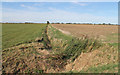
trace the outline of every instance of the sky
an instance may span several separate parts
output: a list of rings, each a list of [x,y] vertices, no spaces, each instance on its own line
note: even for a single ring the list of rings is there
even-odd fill
[[[2,5],[2,22],[28,22],[45,23],[46,21],[55,22],[68,22],[75,23],[73,22],[80,23],[108,23],[117,24],[118,22],[118,2],[3,2]]]
[[[118,2],[120,0],[0,0],[3,2]]]

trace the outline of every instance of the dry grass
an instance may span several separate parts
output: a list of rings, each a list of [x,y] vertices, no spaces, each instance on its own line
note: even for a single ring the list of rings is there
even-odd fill
[[[112,39],[113,38],[112,36],[114,35],[114,39],[116,39],[117,30],[117,26],[107,26],[99,25],[101,26],[82,25],[68,25],[70,24],[64,25],[57,25],[57,24],[53,26],[59,29],[59,31],[54,29],[55,28],[50,27],[46,28],[49,30],[42,29],[41,27],[41,31],[42,31],[40,35],[42,37],[38,37],[39,33],[38,35],[34,37],[32,41],[26,43],[22,43],[18,45],[7,48],[7,46],[3,51],[2,55],[3,57],[3,61],[2,65],[3,69],[2,71],[6,73],[44,73],[42,72],[49,73],[73,71],[77,70],[79,73],[81,70],[85,71],[89,71],[87,72],[91,71],[87,69],[91,67],[91,66],[98,67],[96,66],[101,65],[112,64],[110,63],[116,64],[118,60],[117,55],[118,53],[116,49],[112,46],[107,45],[107,44],[103,46],[100,46],[100,48],[94,48],[94,50],[78,54],[78,51],[82,47],[86,46],[84,42],[83,40],[83,42],[73,38],[71,35],[71,34],[78,37],[84,36],[84,37],[86,36],[90,38],[94,38],[98,36],[102,39],[106,40],[110,42],[111,42]],[[62,54],[60,53],[64,51],[65,48],[66,50],[66,54],[69,53],[69,54],[73,53],[78,55],[72,63],[71,60],[72,59],[64,59],[65,54]],[[47,45],[51,45],[53,47],[50,49],[45,47],[49,46]],[[68,46],[71,47],[70,49],[67,49],[67,45]],[[89,49],[91,50],[92,48],[88,46],[88,51]],[[112,71],[108,69],[104,72]],[[73,42],[67,42],[71,40],[73,40]],[[92,46],[94,46],[94,47],[98,46],[98,44]],[[114,71],[117,72],[118,68]],[[112,42],[116,42],[116,41],[117,40],[113,41]],[[73,48],[72,46],[76,45]],[[100,36],[101,34],[103,37]],[[67,34],[70,33],[69,35]],[[53,50],[55,49],[56,51]]]
[[[118,64],[118,52],[115,48],[111,47],[110,47],[107,45],[91,52],[86,53],[82,53],[78,58],[76,58],[74,62],[66,65],[66,71],[74,71],[75,70],[79,72],[82,70],[84,70],[84,72],[88,70],[88,68],[93,67],[102,66],[103,65],[107,65],[112,63],[113,64]],[[115,70],[114,71],[114,72],[118,72],[118,69],[117,69]],[[110,71],[112,70],[107,69],[109,73],[110,72],[111,73]]]

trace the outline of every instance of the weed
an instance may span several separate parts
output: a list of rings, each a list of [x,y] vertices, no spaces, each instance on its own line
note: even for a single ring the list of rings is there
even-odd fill
[[[73,61],[82,53],[80,52],[90,52],[90,51],[100,47],[101,46],[103,45],[97,41],[99,40],[87,39],[89,38],[83,39],[79,39],[76,37],[72,37],[74,36],[64,34],[50,25],[49,24],[49,29],[48,30],[52,33],[49,33],[50,38],[51,36],[51,41],[55,42],[54,43],[51,43],[54,50],[55,49],[60,49],[56,51],[58,51],[58,53],[65,54],[64,59],[68,59],[72,58],[72,62]],[[59,40],[62,39],[61,41],[57,41],[57,40]],[[59,43],[60,43],[60,45],[56,45]],[[57,42],[56,44],[56,40]],[[89,48],[90,47],[92,48]],[[59,52],[60,51],[62,52]]]
[[[43,73],[45,71],[43,70],[39,70],[35,69],[35,73]]]
[[[111,63],[111,64],[104,65],[100,66],[100,65],[96,67],[92,66],[93,67],[88,68],[88,70],[84,71],[85,70],[81,70],[80,73],[87,73],[85,72],[90,73],[99,73],[108,72],[106,73],[110,72],[111,73],[116,71],[115,67],[116,69],[118,66],[118,64]]]

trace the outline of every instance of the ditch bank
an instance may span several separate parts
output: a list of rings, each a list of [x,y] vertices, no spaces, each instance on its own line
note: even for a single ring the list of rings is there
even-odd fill
[[[81,53],[82,51],[83,53],[86,52],[90,52],[101,47],[102,45],[102,43],[99,43],[99,41],[95,39],[94,41],[94,39],[90,39],[85,36],[86,37],[79,38],[75,37],[72,35],[68,34],[64,34],[65,31],[63,31],[59,29],[57,29],[51,25],[49,25],[48,28],[48,34],[47,32],[48,37],[51,42],[52,50],[57,54],[61,54],[59,53],[66,55],[65,57],[64,55],[64,59],[68,59],[72,58],[72,61],[74,61],[76,57],[77,58]]]
[[[117,72],[118,68],[117,69],[118,57],[118,50],[113,47],[108,46],[110,45],[100,43],[100,41],[93,39],[89,39],[87,36],[79,38],[73,36],[67,32],[59,29],[57,29],[53,26],[52,25],[48,25],[42,34],[42,37],[40,37],[36,38],[34,42],[31,42],[31,41],[28,43],[20,44],[16,46],[3,50],[2,55],[2,72],[5,73],[16,73],[14,74],[21,73],[63,73],[84,72],[82,73],[89,72],[93,73],[97,71],[98,72]]]
[[[89,70],[88,69],[92,67],[97,67],[99,66],[113,64],[113,66],[117,64],[118,59],[117,55],[118,51],[114,48],[109,46],[108,44],[104,44],[99,41],[96,39],[90,39],[86,36],[78,38],[79,37],[74,37],[74,36],[67,32],[60,29],[53,27],[55,26],[49,25],[48,25],[47,29],[48,33],[47,31],[48,38],[51,42],[52,50],[53,53],[57,55],[60,55],[61,59],[65,60],[66,62],[66,66],[64,67],[64,71],[61,72],[75,72],[73,71],[82,72],[89,72]],[[102,71],[107,72],[107,71],[111,72],[112,71],[108,68]],[[114,72],[117,72],[117,70],[116,68]],[[89,60],[91,61],[88,61]]]

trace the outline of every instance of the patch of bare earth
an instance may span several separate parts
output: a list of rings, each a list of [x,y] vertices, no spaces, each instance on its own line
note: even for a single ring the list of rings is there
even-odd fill
[[[27,44],[23,44],[6,49],[3,50],[2,55],[2,71],[6,73],[39,73],[43,72],[48,73],[65,72],[72,71],[77,70],[75,71],[87,70],[89,67],[94,66],[102,65],[112,63],[116,63],[118,60],[118,54],[117,50],[112,47],[110,47],[107,45],[91,52],[85,53],[81,53],[81,55],[80,56],[76,58],[74,62],[66,62],[66,60],[62,59],[62,57],[60,56],[64,56],[59,54],[58,55],[53,53],[52,50],[49,50],[44,47],[43,43],[41,43],[42,37],[40,40],[38,37],[36,42],[29,43]],[[105,39],[107,34],[116,33],[117,26],[106,26],[100,25],[100,26],[82,25],[67,25],[61,24],[63,25],[59,25],[55,24],[57,25],[52,25],[57,28],[62,32],[65,34],[70,34],[74,35],[78,37],[86,36],[87,35],[89,37],[98,37],[102,39]],[[116,69],[116,73],[117,71],[119,69]],[[54,41],[56,40],[55,38]],[[109,71],[104,71],[107,72]]]
[[[103,41],[107,39],[107,35],[108,36],[112,34],[117,34],[118,32],[118,26],[114,25],[116,26],[110,25],[89,25],[75,24],[53,24],[51,25],[58,29],[65,31],[72,34],[73,36],[80,37],[86,36],[90,38],[97,38]],[[118,42],[117,38],[116,40],[112,41],[114,40],[110,40],[109,42]]]
[[[85,53],[81,53],[81,55],[80,56],[76,58],[74,62],[68,62],[66,66],[64,71],[63,72],[75,71],[80,72],[81,70],[85,70],[84,71],[91,67],[94,67],[92,66],[97,67],[99,65],[105,65],[113,63],[115,64],[118,63],[118,50],[115,49],[117,48],[111,47],[106,44],[107,45],[105,45],[102,47],[98,49],[91,52]],[[104,42],[107,38],[108,40],[108,36],[112,34],[117,34],[118,34],[118,26],[102,25],[81,25],[77,24],[79,25],[69,24],[52,24],[52,26],[60,30],[69,32],[72,36],[80,37],[84,37],[87,36],[88,38],[92,38],[99,39]],[[108,43],[118,43],[117,36],[115,36],[115,38],[114,37],[114,35],[112,35],[111,39],[112,38],[114,38],[114,39],[115,40],[110,40],[106,43],[110,42]],[[118,72],[118,70],[117,68],[115,72]],[[105,71],[106,73],[109,71]]]
[[[65,69],[67,70],[64,70],[68,72],[69,71],[76,71],[80,72],[81,70],[85,70],[84,71],[88,69],[90,67],[94,67],[92,66],[97,67],[98,65],[101,66],[99,65],[104,65],[111,64],[112,63],[117,64],[118,60],[118,51],[112,47],[111,48],[108,46],[104,46],[104,49],[103,47],[98,49],[99,50],[95,50],[91,52],[85,53],[81,53],[81,55],[77,58],[76,58],[74,62],[70,63],[67,64]],[[117,68],[115,72],[116,72],[117,74],[118,70]],[[107,74],[107,71],[106,72]]]
[[[62,70],[63,70],[64,64],[65,64],[64,61],[65,60],[59,59],[59,54],[58,56],[53,54],[52,54],[51,50],[46,50],[43,44],[44,43],[34,42],[34,43],[24,44],[23,44],[13,47],[3,50],[2,57],[3,55],[2,61],[3,73],[39,73],[43,72],[47,73],[52,72],[58,72]]]

